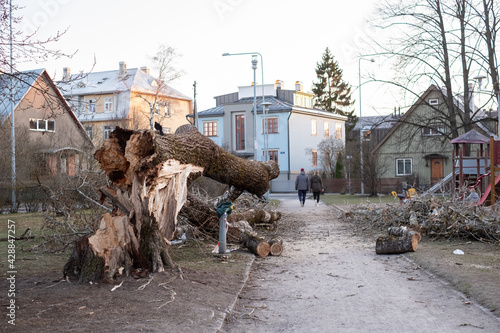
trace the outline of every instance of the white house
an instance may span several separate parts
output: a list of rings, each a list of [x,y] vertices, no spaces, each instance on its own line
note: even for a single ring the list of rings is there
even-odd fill
[[[254,86],[241,86],[237,92],[215,97],[216,101],[216,107],[198,112],[198,122],[197,126],[200,132],[209,137],[219,145],[241,157],[264,161],[266,150],[269,158],[278,162],[280,167],[280,176],[272,181],[271,188],[272,192],[293,191],[295,178],[302,167],[308,172],[318,169],[322,166],[318,161],[318,144],[324,139],[332,136],[345,142],[345,124],[347,117],[342,116],[314,108],[314,94],[303,91],[301,82],[296,82],[294,90],[286,90],[282,81],[274,83],[255,87],[256,99],[257,118],[255,120],[253,111],[254,97]],[[264,133],[265,125],[265,118],[267,118],[267,133]],[[263,101],[267,111],[263,114]],[[258,129],[254,136],[254,128]]]

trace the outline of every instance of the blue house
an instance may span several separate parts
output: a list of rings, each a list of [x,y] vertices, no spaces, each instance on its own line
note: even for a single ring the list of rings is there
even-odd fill
[[[216,107],[198,112],[198,121],[197,126],[200,132],[209,137],[220,146],[240,157],[261,161],[273,159],[280,165],[280,176],[271,183],[271,192],[295,191],[294,185],[295,177],[303,167],[308,173],[314,170],[320,170],[323,164],[318,159],[323,157],[318,148],[318,144],[326,138],[332,137],[345,142],[345,123],[348,118],[319,109],[314,108],[314,94],[303,91],[301,82],[296,82],[294,90],[286,90],[282,81],[278,81],[274,84],[266,84],[262,86],[243,86],[236,92],[215,97],[216,101]],[[255,100],[257,113],[254,119],[254,101]],[[266,109],[263,113],[263,103]]]

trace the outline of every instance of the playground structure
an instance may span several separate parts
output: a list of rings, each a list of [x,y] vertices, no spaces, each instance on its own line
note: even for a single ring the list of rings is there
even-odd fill
[[[454,183],[453,190],[453,197],[456,199],[461,199],[468,194],[462,192],[465,188],[469,193],[473,191],[478,192],[480,199],[474,205],[494,205],[500,192],[500,141],[493,138],[489,138],[473,130],[472,130],[450,141],[454,145],[453,154],[453,166],[452,179]]]

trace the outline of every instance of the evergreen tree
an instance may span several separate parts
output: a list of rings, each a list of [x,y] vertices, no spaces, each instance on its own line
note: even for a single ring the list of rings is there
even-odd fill
[[[352,108],[354,102],[351,98],[351,86],[342,79],[343,72],[331,53],[328,47],[327,47],[322,57],[322,62],[317,64],[317,68],[315,69],[318,80],[318,82],[313,84],[312,90],[317,98],[315,106],[333,113],[349,117],[350,123],[355,123],[356,117]]]

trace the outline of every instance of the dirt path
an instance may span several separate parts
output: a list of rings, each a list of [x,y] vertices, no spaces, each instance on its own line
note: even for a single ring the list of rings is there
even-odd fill
[[[352,236],[348,228],[337,220],[337,213],[331,208],[324,205],[316,208],[310,199],[302,209],[295,197],[282,198],[282,210],[287,225],[280,228],[285,240],[285,250],[281,258],[269,257],[256,260],[247,284],[229,319],[229,323],[223,327],[223,332],[443,332],[500,332],[500,321],[458,293],[401,256],[377,256],[374,251],[374,243]]]

